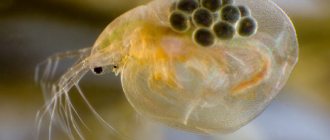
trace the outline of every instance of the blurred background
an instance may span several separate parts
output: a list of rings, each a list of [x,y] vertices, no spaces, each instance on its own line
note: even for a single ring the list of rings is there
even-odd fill
[[[137,116],[127,102],[122,92],[119,78],[111,74],[100,77],[89,74],[81,81],[81,87],[87,92],[86,96],[105,119],[117,129],[121,135],[112,133],[94,118],[92,114],[82,102],[80,97],[73,91],[73,101],[78,107],[79,112],[90,129],[83,129],[87,140],[116,140],[122,137],[135,136],[131,139],[162,140],[282,140],[330,140],[330,28],[330,0],[273,0],[286,11],[293,21],[296,28],[300,45],[300,54],[299,61],[287,85],[277,97],[262,114],[250,123],[235,133],[219,136],[201,136],[169,128]],[[34,70],[36,65],[47,57],[54,53],[90,47],[101,32],[114,18],[126,11],[140,4],[145,3],[149,0],[0,0],[0,140],[33,140],[35,132],[35,115],[44,103],[43,97],[40,89],[34,81]],[[68,139],[60,129],[54,127],[53,140],[63,140]],[[44,137],[47,133],[47,129],[43,128],[41,132]]]

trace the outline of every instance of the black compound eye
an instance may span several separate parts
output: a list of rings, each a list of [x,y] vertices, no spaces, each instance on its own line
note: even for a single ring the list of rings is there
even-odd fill
[[[235,34],[235,28],[229,23],[222,21],[221,21],[217,23],[213,26],[213,30],[216,36],[220,39],[225,40],[233,38],[233,37]]]
[[[231,23],[234,23],[238,21],[240,17],[240,12],[238,8],[238,7],[230,5],[228,5],[224,7],[221,10],[221,17],[222,19]]]
[[[213,17],[212,13],[208,10],[204,8],[200,8],[196,10],[195,10],[192,17],[194,24],[198,26],[207,27],[211,26],[211,25],[213,22]]]
[[[94,73],[97,74],[102,74],[103,70],[103,68],[101,67],[95,67],[93,70]]]
[[[239,9],[242,17],[250,16],[251,14],[250,9],[246,6],[238,6]]]
[[[221,7],[222,3],[221,4],[221,0],[201,0],[201,5],[211,11],[214,12],[218,11]]]
[[[206,47],[213,45],[215,41],[215,37],[214,36],[210,30],[203,28],[199,28],[201,29],[197,29],[194,33],[193,38],[198,45]]]
[[[243,19],[239,21],[238,26],[238,34],[242,36],[250,36],[256,33],[257,31],[257,22],[254,18],[250,17],[247,17],[243,18]]]
[[[169,18],[170,23],[172,28],[176,31],[179,32],[184,32],[188,30],[189,28],[189,20],[187,16],[183,13],[178,11],[173,11],[175,12],[172,12]]]
[[[177,4],[177,9],[181,10],[188,13],[192,13],[195,9],[197,9],[199,5],[197,0],[179,0],[179,2]]]
[[[234,0],[222,0],[223,5],[229,5],[227,4],[231,5],[234,4]]]

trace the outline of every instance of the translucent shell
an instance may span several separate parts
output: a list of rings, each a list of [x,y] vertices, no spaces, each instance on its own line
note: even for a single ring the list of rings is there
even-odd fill
[[[116,72],[121,73],[122,86],[128,100],[137,112],[143,116],[163,123],[170,126],[194,132],[205,133],[218,133],[234,131],[238,129],[249,122],[262,112],[283,87],[297,61],[298,53],[298,45],[295,30],[290,20],[284,12],[270,0],[235,0],[235,5],[249,6],[251,14],[258,23],[258,31],[250,37],[242,37],[236,34],[231,40],[219,40],[211,47],[203,47],[196,45],[192,37],[193,31],[188,31],[184,33],[179,33],[172,30],[168,18],[170,14],[172,3],[178,0],[155,0],[148,4],[134,9],[123,15],[110,24],[96,42],[91,56],[95,56],[95,62],[92,67],[112,65],[119,66]]]

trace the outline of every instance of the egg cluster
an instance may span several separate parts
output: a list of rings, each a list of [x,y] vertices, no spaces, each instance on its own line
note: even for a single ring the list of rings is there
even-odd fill
[[[234,4],[234,0],[178,0],[172,3],[170,10],[171,12],[169,17],[169,21],[172,29],[177,32],[182,33],[188,32],[189,30],[193,30],[193,39],[195,43],[199,45],[204,47],[211,46],[215,43],[216,39],[224,40],[228,40],[233,38],[237,34],[243,37],[249,37],[257,32],[257,22],[252,16],[249,7],[245,6],[237,6]]]

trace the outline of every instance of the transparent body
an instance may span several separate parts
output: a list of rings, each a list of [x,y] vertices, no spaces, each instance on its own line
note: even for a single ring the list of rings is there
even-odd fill
[[[61,98],[69,99],[68,93],[73,86],[79,89],[78,82],[87,71],[96,67],[103,67],[105,72],[112,71],[120,75],[124,92],[129,102],[141,116],[160,122],[169,126],[194,132],[208,134],[230,132],[238,129],[253,119],[262,112],[265,108],[279,92],[285,84],[298,59],[298,45],[295,30],[290,20],[284,12],[270,0],[236,0],[235,4],[249,7],[253,16],[258,23],[258,30],[256,34],[250,37],[241,37],[237,35],[231,40],[219,40],[211,47],[202,47],[195,44],[191,36],[191,31],[185,34],[174,32],[170,27],[168,20],[171,4],[174,0],[156,0],[144,5],[131,10],[114,20],[103,32],[97,40],[92,49],[88,49],[78,54],[81,59],[56,82],[44,87],[44,91],[48,100],[47,110],[53,117],[57,109],[56,101]],[[66,100],[66,104],[70,104],[70,100]],[[104,120],[94,112],[99,119]]]

